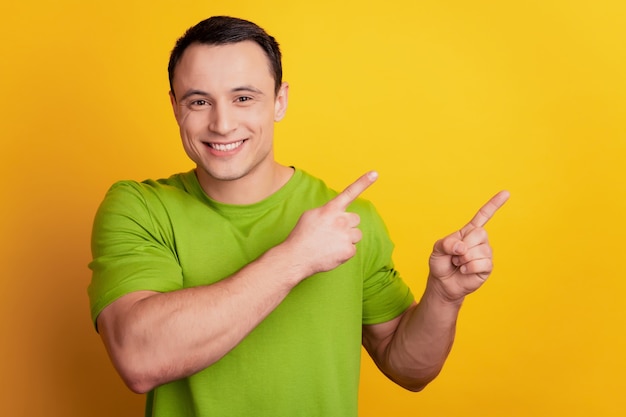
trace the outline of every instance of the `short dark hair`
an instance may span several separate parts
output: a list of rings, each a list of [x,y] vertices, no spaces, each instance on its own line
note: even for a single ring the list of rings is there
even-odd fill
[[[185,51],[191,44],[198,43],[210,45],[220,45],[236,43],[244,41],[254,41],[261,47],[267,56],[270,64],[270,69],[275,81],[275,91],[277,95],[282,83],[282,72],[281,53],[278,42],[260,27],[254,23],[246,20],[227,16],[214,16],[200,22],[187,30],[183,36],[178,39],[170,55],[168,70],[170,88],[173,95],[173,80],[175,68]]]

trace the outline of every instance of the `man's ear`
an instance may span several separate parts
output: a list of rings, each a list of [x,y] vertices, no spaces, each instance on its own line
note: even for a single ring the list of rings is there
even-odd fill
[[[276,96],[275,103],[275,112],[274,117],[275,123],[283,119],[285,115],[287,109],[288,103],[288,97],[289,83],[283,82]]]

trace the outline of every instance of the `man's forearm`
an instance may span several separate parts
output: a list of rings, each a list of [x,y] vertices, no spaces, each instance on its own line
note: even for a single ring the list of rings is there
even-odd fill
[[[110,355],[118,371],[129,387],[135,392],[145,392],[159,385],[191,375],[213,364],[233,348],[279,305],[289,292],[304,276],[297,266],[290,263],[285,245],[271,249],[258,259],[230,277],[210,286],[189,288],[167,293],[149,293],[134,300],[130,299],[127,306],[112,304],[113,309],[110,313],[105,309],[97,322]]]
[[[452,347],[455,335],[457,318],[463,300],[450,301],[440,296],[434,283],[430,280],[419,304],[413,306],[405,313],[400,322],[397,329],[386,348],[384,372],[398,384],[412,391],[418,391],[422,389],[439,374]]]

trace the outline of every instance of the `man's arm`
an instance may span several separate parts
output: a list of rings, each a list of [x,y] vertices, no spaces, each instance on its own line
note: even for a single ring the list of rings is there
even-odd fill
[[[258,259],[230,277],[212,285],[185,289],[164,293],[141,291],[127,294],[106,307],[98,317],[98,329],[116,368],[131,390],[143,393],[157,386],[195,373],[214,363],[234,347],[274,309],[304,276],[296,264],[289,262],[288,248],[276,247],[267,252]]]
[[[355,244],[363,237],[358,227],[359,215],[346,212],[346,207],[377,179],[375,175],[365,174],[324,206],[305,212],[285,241],[271,249],[230,277],[212,285],[190,288],[164,293],[141,291],[127,294],[109,305],[98,316],[97,323],[102,338],[114,365],[127,385],[135,392],[146,392],[159,385],[192,375],[216,362],[233,348],[279,305],[293,287],[306,278],[316,273],[331,270],[350,259],[356,252]]]
[[[363,344],[381,371],[401,386],[413,391],[420,391],[439,374],[450,351],[454,340],[457,317],[465,296],[475,291],[485,282],[492,270],[492,252],[484,226],[509,197],[508,192],[501,192],[484,205],[469,223],[460,230],[436,242],[429,261],[430,271],[425,291],[419,303],[410,307],[400,317],[385,323],[363,326]]]

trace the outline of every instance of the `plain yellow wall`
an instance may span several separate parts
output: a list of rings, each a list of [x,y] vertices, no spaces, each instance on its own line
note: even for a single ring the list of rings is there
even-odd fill
[[[501,188],[509,188],[513,197],[489,225],[497,266],[490,281],[464,304],[454,351],[439,378],[421,394],[408,393],[386,381],[364,356],[360,416],[625,416],[626,333],[624,253],[626,230],[626,3],[620,0],[498,2],[494,1],[267,1],[41,1],[4,2],[0,30],[0,103],[2,195],[0,210],[2,289],[0,296],[0,403],[6,416],[142,416],[143,398],[128,392],[112,369],[89,319],[87,299],[90,224],[95,210],[108,186],[117,179],[157,177],[192,168],[182,151],[167,95],[166,59],[175,39],[189,26],[212,14],[229,14],[255,20],[278,38],[284,51],[285,79],[292,84],[288,117],[277,126],[277,158],[325,178],[332,187],[342,188],[367,169],[378,169],[382,177],[367,193],[384,217],[397,246],[396,264],[417,294],[422,293],[429,250],[436,239],[462,226],[485,200]]]

